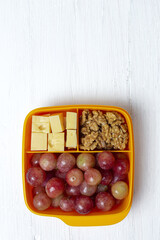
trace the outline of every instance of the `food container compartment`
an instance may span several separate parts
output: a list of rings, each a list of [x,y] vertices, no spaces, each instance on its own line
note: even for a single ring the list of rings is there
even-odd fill
[[[63,221],[67,224],[71,226],[97,226],[110,225],[119,222],[124,219],[127,215],[131,207],[133,194],[134,174],[134,152],[133,129],[132,122],[130,117],[128,113],[124,109],[117,107],[110,106],[90,105],[75,105],[71,106],[61,106],[40,108],[32,110],[26,117],[24,123],[23,133],[22,154],[22,168],[23,186],[23,190],[25,203],[27,207],[32,213],[43,216],[57,217]],[[27,171],[30,166],[30,160],[34,152],[44,153],[49,151],[31,151],[31,133],[32,115],[40,115],[58,113],[63,112],[65,117],[67,111],[73,112],[77,112],[77,149],[70,150],[66,149],[64,152],[68,151],[74,154],[77,154],[83,152],[87,152],[95,153],[104,151],[105,150],[85,151],[79,149],[79,118],[81,114],[84,109],[94,110],[109,111],[115,111],[123,115],[125,119],[128,126],[129,138],[128,147],[124,150],[106,150],[113,153],[116,152],[123,152],[128,155],[128,157],[130,164],[130,169],[128,174],[129,192],[128,196],[123,200],[121,204],[114,208],[110,211],[106,212],[99,211],[98,209],[94,209],[92,212],[87,215],[81,215],[76,212],[64,212],[58,208],[56,209],[50,208],[43,211],[39,211],[33,207],[32,187],[26,182],[25,176]],[[57,154],[62,152],[56,152]]]

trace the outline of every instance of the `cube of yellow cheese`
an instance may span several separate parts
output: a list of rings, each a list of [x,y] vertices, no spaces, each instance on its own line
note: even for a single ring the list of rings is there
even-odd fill
[[[64,124],[63,113],[58,113],[60,114],[55,114],[49,117],[51,126],[51,129],[53,133],[63,132],[64,130]]]
[[[33,122],[32,125],[32,132],[37,132],[46,133],[50,133],[51,132],[50,127],[50,123],[48,122],[49,123],[44,123],[40,122],[42,123]]]
[[[67,112],[66,115],[66,129],[77,129],[77,113],[75,112]]]
[[[48,113],[47,114],[43,114],[44,117],[48,117],[52,114]]]
[[[47,133],[31,133],[31,150],[47,150]]]
[[[66,117],[63,118],[64,129],[66,129]]]
[[[67,134],[66,147],[71,148],[77,148],[77,137],[76,130],[67,130]]]
[[[32,118],[32,123],[48,123],[49,121],[49,117],[47,116],[41,116],[33,115]]]
[[[48,136],[48,151],[64,151],[64,132],[62,133],[49,133]]]

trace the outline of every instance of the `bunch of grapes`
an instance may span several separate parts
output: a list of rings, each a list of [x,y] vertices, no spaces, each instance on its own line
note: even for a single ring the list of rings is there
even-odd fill
[[[88,214],[94,207],[98,210],[105,211],[109,211],[128,195],[128,190],[127,177],[129,170],[129,162],[127,156],[121,152],[114,155],[112,153],[104,151],[95,155],[90,153],[80,153],[76,158],[74,154],[67,153],[63,153],[58,156],[52,153],[39,154],[39,153],[33,155],[30,161],[31,165],[26,174],[26,181],[32,186],[33,202],[34,207],[39,210],[45,210],[50,207],[56,208],[59,207],[64,211],[69,212],[74,210],[80,214]]]

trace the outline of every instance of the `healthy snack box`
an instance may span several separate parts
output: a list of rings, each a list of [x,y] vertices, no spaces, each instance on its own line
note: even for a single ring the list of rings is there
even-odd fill
[[[122,108],[111,106],[89,105],[70,105],[68,106],[45,107],[32,110],[25,118],[23,131],[22,154],[22,165],[23,189],[25,204],[32,213],[43,216],[57,217],[70,226],[101,226],[114,224],[124,219],[127,215],[131,207],[133,194],[134,176],[134,149],[133,128],[131,119],[128,113]],[[100,149],[101,141],[97,149],[94,145],[92,151],[92,144],[89,148],[82,144],[83,139],[81,138],[82,132],[87,130],[81,128],[83,119],[84,121],[83,126],[87,129],[87,122],[84,115],[88,110],[92,112],[95,111],[94,114],[100,113],[100,121],[103,120],[103,113],[107,114],[108,122],[111,121],[111,126],[114,132],[112,136],[116,136],[116,128],[112,124],[112,113],[117,113],[116,125],[119,125],[122,133],[122,138],[127,144],[123,145],[113,141],[111,143],[105,142],[106,151],[114,153],[124,153],[128,156],[130,167],[128,178],[129,192],[127,197],[117,207],[110,211],[106,212],[98,211],[95,208],[89,215],[79,215],[76,211],[70,212],[64,212],[58,208],[49,208],[43,211],[36,210],[33,203],[32,189],[26,181],[26,173],[30,167],[30,160],[34,153],[59,153],[68,152],[73,154],[84,153],[91,153],[95,154],[104,151],[104,149]],[[98,131],[94,121],[92,121],[94,132]],[[121,122],[120,115],[125,120],[125,124],[120,126]],[[115,148],[121,146],[123,147],[123,151]],[[90,135],[86,132],[83,137]],[[127,130],[128,135],[124,134]],[[95,140],[98,135],[96,135]]]

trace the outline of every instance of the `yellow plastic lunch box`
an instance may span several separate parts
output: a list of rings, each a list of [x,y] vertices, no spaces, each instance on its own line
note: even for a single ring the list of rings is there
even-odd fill
[[[23,186],[24,200],[27,207],[32,213],[42,216],[52,217],[56,217],[60,219],[70,226],[102,226],[114,224],[119,222],[125,218],[129,212],[131,207],[133,194],[134,180],[134,142],[132,121],[130,116],[127,111],[121,108],[112,106],[90,105],[69,105],[67,106],[61,106],[45,107],[32,110],[26,117],[24,123],[23,131],[22,152],[22,170]],[[128,176],[129,189],[129,193],[128,195],[117,208],[107,212],[100,212],[93,210],[90,214],[86,215],[80,215],[76,212],[64,212],[58,208],[50,208],[44,211],[40,211],[34,208],[33,204],[32,187],[27,183],[26,178],[26,173],[30,165],[30,160],[33,154],[39,152],[44,153],[48,151],[31,151],[31,133],[32,115],[42,115],[50,113],[50,114],[63,112],[64,116],[68,111],[77,113],[77,149],[71,151],[66,149],[64,152],[68,151],[69,152],[77,153],[86,152],[83,150],[82,152],[79,148],[79,117],[84,109],[94,110],[109,111],[116,111],[122,115],[125,119],[128,126],[129,137],[129,141],[127,149],[123,151],[114,150],[110,150],[110,152],[122,152],[127,153],[130,164],[130,168]],[[95,153],[103,151],[85,151],[88,152]]]

